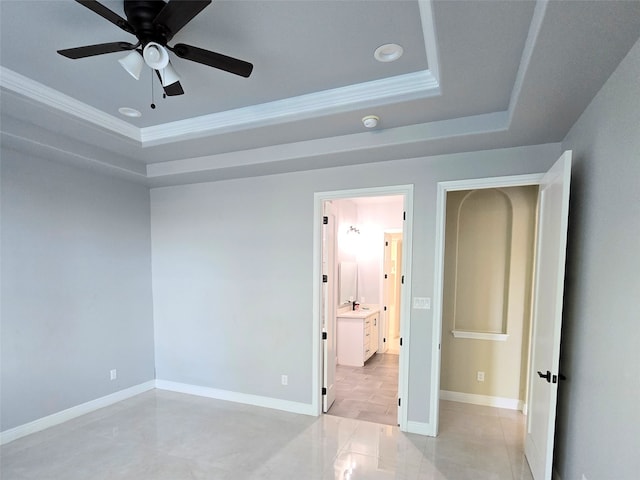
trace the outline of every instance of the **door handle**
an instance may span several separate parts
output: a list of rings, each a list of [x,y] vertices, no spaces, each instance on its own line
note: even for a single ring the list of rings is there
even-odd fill
[[[541,373],[543,372],[537,371],[537,373],[541,379],[542,378],[546,379],[548,383],[551,383],[551,372],[547,370],[546,374]]]

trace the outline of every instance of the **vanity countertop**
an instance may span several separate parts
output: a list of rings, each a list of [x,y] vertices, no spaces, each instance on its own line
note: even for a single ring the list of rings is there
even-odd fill
[[[365,318],[373,314],[378,313],[378,309],[370,309],[368,310],[350,310],[345,312],[339,313],[335,316],[342,318]]]

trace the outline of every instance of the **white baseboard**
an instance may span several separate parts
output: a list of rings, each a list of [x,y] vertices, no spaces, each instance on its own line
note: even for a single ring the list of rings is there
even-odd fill
[[[222,400],[262,407],[280,410],[295,413],[316,416],[318,416],[311,404],[307,404],[268,397],[260,396],[229,391],[194,385],[186,384],[164,380],[156,380],[155,385],[157,389],[166,390]]]
[[[56,413],[10,429],[0,432],[0,446],[25,436],[65,422],[78,417],[137,395],[146,391],[151,390],[155,387],[155,382],[152,380],[108,395],[67,409]]]
[[[481,395],[450,391],[442,390],[440,392],[440,399],[465,403],[509,409],[522,411],[524,406],[523,400],[500,397]]]

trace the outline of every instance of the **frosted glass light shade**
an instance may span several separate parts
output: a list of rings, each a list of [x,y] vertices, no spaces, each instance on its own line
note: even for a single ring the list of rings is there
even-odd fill
[[[151,68],[157,70],[161,70],[165,68],[168,64],[169,60],[169,55],[165,48],[161,45],[155,42],[150,42],[143,48],[143,55],[145,63]]]
[[[160,71],[161,82],[163,87],[165,87],[179,81],[180,77],[172,66],[173,65],[169,62],[165,68]]]
[[[119,62],[128,73],[137,80],[139,80],[142,68],[143,68],[144,62],[143,58],[140,53],[134,50],[124,57],[118,60]]]

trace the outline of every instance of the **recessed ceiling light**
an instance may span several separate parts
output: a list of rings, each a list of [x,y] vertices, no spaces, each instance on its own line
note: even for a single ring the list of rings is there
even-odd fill
[[[397,44],[389,43],[391,44],[386,44],[379,47],[375,50],[374,55],[375,59],[381,62],[391,62],[396,60],[402,56],[403,52],[403,47]]]
[[[369,115],[362,118],[363,125],[367,128],[375,128],[378,124],[379,121],[379,117],[375,115]]]
[[[119,113],[125,116],[132,117],[141,117],[141,112],[132,108],[128,107],[122,107],[118,109]]]

